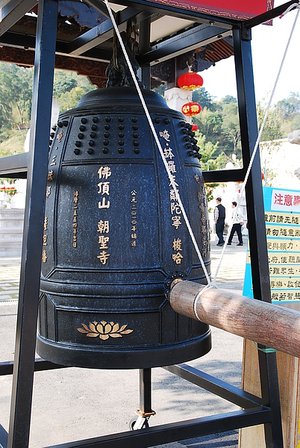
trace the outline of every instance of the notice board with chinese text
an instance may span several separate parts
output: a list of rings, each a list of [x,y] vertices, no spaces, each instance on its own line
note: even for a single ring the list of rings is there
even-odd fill
[[[272,301],[276,303],[300,301],[300,191],[281,189],[268,187],[264,187],[263,191],[264,195],[265,219],[269,266],[271,293]],[[251,269],[249,250],[248,250],[245,275],[243,294],[248,297],[253,297]]]

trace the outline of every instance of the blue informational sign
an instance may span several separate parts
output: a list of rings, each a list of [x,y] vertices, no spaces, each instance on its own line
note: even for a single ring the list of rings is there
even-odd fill
[[[263,192],[264,196],[265,218],[271,291],[272,302],[276,303],[283,302],[291,302],[300,301],[300,191],[281,189],[268,187],[264,187]],[[243,291],[243,295],[253,298],[252,278],[249,249],[248,250]]]

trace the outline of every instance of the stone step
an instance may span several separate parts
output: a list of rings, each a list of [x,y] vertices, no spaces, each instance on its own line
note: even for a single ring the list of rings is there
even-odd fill
[[[6,236],[2,237],[1,236],[0,234],[0,243],[1,245],[0,250],[2,246],[8,246],[11,244],[18,244],[22,243],[22,235],[16,236],[4,235]]]
[[[2,245],[1,243],[0,250],[0,257],[20,257],[21,253],[21,244],[20,242],[16,242],[16,244],[12,243],[11,243],[7,245]]]
[[[9,209],[0,209],[0,257],[19,257],[21,253],[22,242],[22,238],[24,215],[24,209],[16,209],[13,208]]]
[[[18,233],[10,233],[4,234],[0,232],[0,241],[4,241],[2,242],[4,243],[8,241],[22,241],[22,234]]]
[[[1,235],[12,234],[18,234],[22,235],[22,229],[16,228],[7,227],[5,228],[0,228],[0,237]]]

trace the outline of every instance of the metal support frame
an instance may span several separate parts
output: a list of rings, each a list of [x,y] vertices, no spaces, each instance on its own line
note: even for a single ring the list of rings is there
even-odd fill
[[[226,382],[216,378],[189,365],[185,364],[180,364],[180,365],[164,367],[164,369],[218,396],[245,409],[250,409],[263,404],[261,399],[246,392]]]
[[[21,271],[13,384],[9,435],[0,427],[0,442],[4,448],[28,448],[33,382],[33,371],[64,368],[45,361],[34,359],[39,287],[40,265],[42,241],[44,198],[46,179],[54,66],[58,4],[57,0],[40,0],[36,39],[34,88],[30,154],[2,159],[1,176],[21,177],[28,172],[28,180]],[[164,367],[169,371],[241,407],[238,411],[138,430],[56,445],[59,448],[91,447],[120,448],[141,448],[264,423],[267,448],[283,448],[275,353],[259,350],[259,359],[262,393],[261,399],[186,365]],[[241,24],[237,23],[233,30],[238,99],[244,169],[238,170],[222,171],[204,174],[206,182],[219,182],[243,180],[246,166],[249,162],[257,136],[256,113],[250,36]],[[264,235],[264,216],[259,156],[257,154],[246,190],[249,225],[249,238],[252,264],[254,295],[270,302],[270,291],[266,239]],[[140,369],[140,415],[153,414],[151,406],[151,369]],[[159,10],[183,17],[201,18],[208,21],[211,17],[180,10],[160,4]],[[149,23],[146,18],[143,25],[140,46],[146,54],[149,49]],[[0,375],[12,374],[12,362],[0,363]],[[141,0],[134,0],[135,5],[142,5],[156,13],[157,5]],[[148,66],[151,61],[145,60],[143,71],[144,81],[148,80]],[[226,30],[232,24],[232,20],[219,21]]]
[[[113,33],[114,31],[112,23],[110,19],[107,19],[106,21],[86,32],[69,44],[68,45],[70,54],[78,56],[82,54],[113,37]],[[119,32],[126,31],[127,21],[133,18],[137,18],[142,15],[144,15],[144,13],[132,8],[126,8],[126,9],[115,14],[116,22],[118,24]],[[107,9],[106,12],[107,15]]]
[[[139,414],[144,415],[142,416],[153,415],[153,412],[154,413],[152,409],[151,400],[151,369],[149,368],[147,369],[141,369],[139,370],[140,392],[140,403]]]
[[[199,43],[201,40],[201,45],[206,45],[211,42],[231,35],[231,31],[223,28],[210,25],[199,25],[195,27],[169,39],[156,44],[151,48],[137,60],[142,64],[146,62],[151,63],[159,61],[159,63],[194,50],[199,47]]]
[[[48,139],[50,127],[55,54],[58,2],[54,0],[41,0],[39,4],[39,11],[36,38],[35,70],[34,74],[31,129],[30,134],[30,146],[26,201],[19,295],[15,352],[15,359],[12,391],[10,424],[7,448],[23,448],[28,445],[30,426],[33,380],[38,303],[39,297],[39,280],[41,264],[42,239],[44,215],[44,207],[46,183],[48,160]]]
[[[150,34],[151,22],[148,13],[144,13],[139,23],[139,30],[140,28],[139,37],[139,52],[142,54],[149,50],[150,44]],[[140,72],[138,74],[142,84],[143,84],[146,89],[151,89],[151,80],[150,63],[145,63],[141,65]]]
[[[150,367],[146,369],[139,369],[139,383],[140,401],[140,405],[137,411],[137,417],[133,418],[130,423],[130,429],[135,430],[146,428],[149,428],[149,424],[148,421],[151,416],[155,415],[155,411],[152,410],[151,401],[152,401],[151,384],[151,378],[152,372]]]
[[[26,13],[32,9],[36,5],[38,0],[10,0],[2,9],[2,13],[0,25],[0,36],[4,34],[8,30]]]
[[[254,297],[258,297],[267,302],[271,300],[267,245],[265,230],[264,217],[263,195],[262,188],[259,150],[256,155],[246,187],[246,195],[248,222],[250,255],[251,256],[252,278]],[[235,28],[234,33],[234,49],[239,110],[243,160],[245,167],[249,164],[256,142],[258,133],[252,59],[250,39],[244,40],[241,35],[241,29]],[[259,366],[261,382],[261,390],[263,403],[272,409],[272,422],[265,424],[265,432],[266,448],[283,448],[281,418],[276,360],[276,354],[259,351]]]
[[[207,417],[177,422],[158,426],[144,430],[125,432],[96,438],[50,446],[47,448],[129,448],[144,448],[172,442],[216,433],[216,430],[224,432],[243,427],[251,426],[266,422],[270,419],[270,411],[267,407],[260,410],[252,410],[239,411]]]

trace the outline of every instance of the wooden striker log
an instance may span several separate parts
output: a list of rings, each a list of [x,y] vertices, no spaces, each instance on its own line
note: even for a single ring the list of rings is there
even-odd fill
[[[170,302],[173,309],[178,313],[186,316],[190,318],[197,319],[194,310],[194,303],[196,298],[200,291],[203,291],[196,301],[195,306],[196,313],[201,321],[234,334],[289,354],[293,356],[300,357],[300,313],[296,311],[279,306],[248,298],[223,289],[213,288],[204,289],[204,287],[196,283],[188,281],[179,281],[172,286],[170,293]]]

